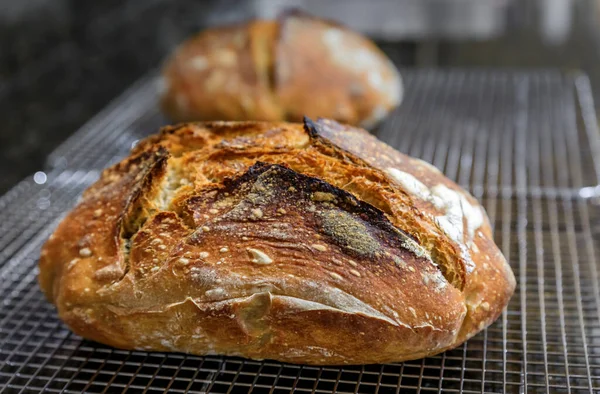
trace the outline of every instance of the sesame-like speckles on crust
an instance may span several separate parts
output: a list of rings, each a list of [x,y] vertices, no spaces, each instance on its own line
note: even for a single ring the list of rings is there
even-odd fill
[[[312,248],[317,250],[323,252],[327,251],[327,247],[325,245],[319,244],[311,244]]]
[[[251,262],[258,264],[264,265],[267,264],[271,264],[274,260],[270,257],[264,252],[258,249],[252,248],[248,248],[247,250],[249,253],[251,257]]]
[[[331,272],[329,273],[331,277],[337,280],[343,280],[343,277],[340,275],[334,272]]]
[[[92,251],[88,248],[83,248],[79,250],[79,255],[83,257],[90,257],[92,255]]]

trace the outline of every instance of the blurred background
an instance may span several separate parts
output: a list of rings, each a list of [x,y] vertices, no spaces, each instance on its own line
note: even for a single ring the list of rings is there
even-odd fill
[[[34,0],[22,1],[0,0],[0,169],[0,194],[25,177],[40,169],[45,157],[60,143],[142,75],[160,66],[162,59],[180,42],[193,33],[205,27],[257,17],[272,17],[287,7],[302,8],[314,14],[335,19],[370,36],[402,67],[467,67],[558,68],[564,70],[583,70],[589,74],[596,94],[600,89],[600,0],[372,0],[368,1],[356,0],[256,0],[252,1],[132,0],[85,1],[77,0]]]

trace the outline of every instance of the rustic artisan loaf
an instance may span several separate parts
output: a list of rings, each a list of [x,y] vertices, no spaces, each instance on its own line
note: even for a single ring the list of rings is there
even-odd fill
[[[99,181],[84,193],[82,201],[63,221],[42,249],[39,280],[44,293],[56,305],[59,315],[78,335],[120,348],[230,355],[313,364],[356,364],[398,361],[431,355],[456,346],[495,321],[516,287],[513,273],[493,241],[487,217],[475,199],[427,163],[399,153],[366,132],[327,120],[309,121],[304,123],[226,122],[187,124],[164,128],[160,134],[141,142],[127,159],[104,171]]]
[[[370,127],[379,122],[401,100],[402,88],[400,76],[391,62],[372,42],[359,34],[329,22],[301,14],[293,13],[284,15],[276,21],[254,21],[241,25],[209,29],[183,43],[172,55],[165,65],[163,72],[162,108],[170,118],[176,121],[229,120],[301,121],[303,116],[332,118],[342,122]]]

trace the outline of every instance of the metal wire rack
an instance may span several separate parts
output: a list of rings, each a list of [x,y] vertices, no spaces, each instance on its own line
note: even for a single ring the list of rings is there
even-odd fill
[[[429,160],[476,195],[483,203],[495,228],[496,240],[511,264],[519,282],[515,295],[498,322],[460,347],[434,357],[404,363],[350,367],[313,367],[225,357],[123,351],[87,341],[71,333],[57,318],[54,308],[44,299],[36,283],[38,250],[63,214],[75,203],[79,194],[98,177],[100,169],[124,156],[136,141],[153,132],[164,122],[156,106],[155,73],[141,80],[64,143],[49,157],[45,180],[25,179],[0,199],[0,392],[62,392],[287,393],[291,392],[330,393],[462,392],[467,393],[539,392],[600,393],[600,187],[600,143],[589,83],[584,75],[565,75],[558,72],[405,70],[406,101],[378,131],[379,136],[402,151]]]

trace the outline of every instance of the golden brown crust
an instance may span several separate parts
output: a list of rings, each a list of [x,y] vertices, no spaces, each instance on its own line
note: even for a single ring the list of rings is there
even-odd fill
[[[341,26],[303,14],[291,13],[283,16],[276,21],[253,21],[243,25],[207,30],[183,43],[168,60],[163,71],[165,90],[162,95],[162,106],[167,115],[175,121],[206,120],[283,120],[300,121],[303,116],[332,118],[342,122],[370,127],[378,123],[401,100],[402,88],[399,74],[387,57],[368,39]]]
[[[434,354],[460,344],[496,319],[514,291],[514,276],[492,239],[489,223],[477,201],[429,165],[399,153],[363,131],[329,121],[305,119],[305,123],[218,122],[180,125],[164,128],[161,134],[141,142],[127,159],[103,172],[101,179],[86,192],[82,201],[62,222],[42,250],[39,279],[43,291],[57,307],[60,316],[78,335],[121,348],[188,352],[196,354],[224,354],[311,364],[354,364],[399,361]]]

